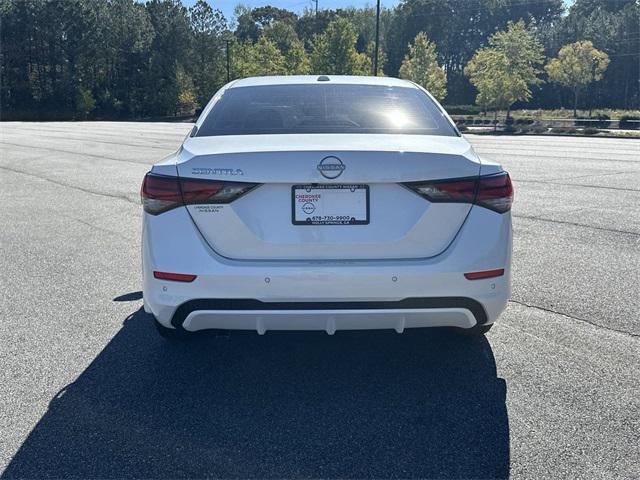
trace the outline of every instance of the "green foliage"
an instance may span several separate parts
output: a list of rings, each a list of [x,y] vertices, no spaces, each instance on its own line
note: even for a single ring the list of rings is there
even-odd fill
[[[535,85],[541,82],[537,75],[541,72],[538,67],[543,61],[543,47],[535,37],[533,30],[525,26],[524,22],[520,21],[516,23],[508,23],[508,30],[495,33],[489,40],[490,47],[479,50],[465,68],[465,73],[478,91],[477,103],[485,108],[509,110],[512,104],[518,101],[525,101],[531,98],[530,85]]]
[[[325,32],[315,37],[312,44],[311,61],[311,71],[315,74],[360,75],[368,75],[371,71],[371,60],[364,54],[358,52],[355,47],[357,38],[355,30],[348,20],[341,18],[335,18],[328,26]]]
[[[0,101],[3,119],[127,118],[172,115],[198,105],[203,106],[226,80],[226,39],[231,39],[231,76],[317,73],[370,74],[374,55],[375,7],[330,9],[307,9],[301,14],[275,7],[238,7],[232,32],[220,11],[213,9],[211,0],[71,0],[0,0]],[[589,95],[580,95],[585,109],[611,112],[612,118],[619,118],[623,110],[640,107],[640,58],[637,40],[640,36],[640,3],[636,0],[554,0],[534,1],[512,0],[403,0],[395,8],[382,8],[380,22],[379,74],[417,79],[415,72],[427,64],[416,61],[423,56],[446,72],[446,97],[450,103],[465,105],[477,98],[482,110],[497,104],[508,110],[512,102],[529,101],[529,106],[562,116],[568,114],[560,108],[576,106],[575,93],[560,82],[539,83],[537,59],[541,58],[540,42],[547,56],[557,56],[563,46],[587,40],[610,60],[604,72],[592,71],[597,79],[577,88],[581,93],[588,87]],[[415,37],[422,31],[433,45],[423,52]],[[440,97],[440,93],[424,79],[427,88]],[[466,80],[464,66],[475,77]],[[563,16],[564,3],[572,4]]]
[[[81,118],[86,118],[89,113],[95,108],[96,102],[90,90],[82,87],[78,89],[76,100],[76,111],[80,114]]]
[[[223,38],[226,34],[226,22],[221,12],[212,9],[206,1],[198,0],[189,10],[189,19],[192,31],[192,52],[189,64],[189,71],[193,80],[196,103],[203,106],[208,102],[212,95],[226,80],[225,66],[226,62],[225,53],[225,43]]]
[[[474,95],[473,89],[464,77],[463,69],[479,48],[487,47],[487,38],[497,31],[505,29],[509,21],[516,22],[523,19],[540,27],[554,25],[560,20],[564,5],[562,0],[527,1],[519,0],[405,0],[396,7],[388,34],[385,38],[389,60],[386,71],[388,75],[396,75],[406,54],[407,46],[419,32],[424,32],[431,41],[437,46],[438,62],[445,70],[447,77],[448,100],[454,103],[470,103]]]
[[[286,74],[285,58],[276,45],[263,35],[256,43],[247,42],[243,43],[235,43],[232,50],[233,66],[234,78],[240,78],[254,76],[261,76],[282,75]]]
[[[193,80],[183,68],[179,67],[176,72],[176,80],[178,91],[178,113],[183,114],[190,114],[195,108],[197,99]]]
[[[574,118],[576,115],[579,91],[591,83],[601,79],[609,63],[609,58],[607,54],[595,48],[591,41],[580,41],[575,43],[563,46],[558,53],[558,57],[549,61],[545,68],[549,76],[550,81],[571,88],[574,94]]]
[[[287,22],[277,22],[264,29],[263,35],[276,46],[285,58],[285,68],[286,74],[293,75],[302,75],[310,73],[310,65],[308,57],[303,44],[299,39],[292,25]]]
[[[406,79],[410,80],[420,85],[429,91],[437,100],[442,101],[446,95],[446,76],[442,68],[438,65],[435,45],[429,41],[425,33],[421,31],[415,38],[414,42],[408,46],[409,50],[400,68],[400,77]]]
[[[526,83],[518,76],[509,70],[509,61],[505,54],[494,49],[486,48],[479,51],[466,66],[465,73],[478,91],[476,102],[484,109],[506,109],[516,101],[528,90]]]

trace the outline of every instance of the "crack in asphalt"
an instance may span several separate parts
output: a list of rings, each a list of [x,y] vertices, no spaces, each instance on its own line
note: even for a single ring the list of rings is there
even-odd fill
[[[531,160],[556,160],[558,155],[546,155],[538,154],[534,155],[523,153],[507,153],[497,150],[484,150],[474,147],[474,149],[478,155],[486,156],[487,158],[496,157],[525,157]],[[623,163],[640,164],[639,161],[624,159],[620,159],[610,160],[606,158],[597,158],[591,157],[587,160],[605,163]],[[578,160],[583,161],[585,157],[573,156],[563,156],[563,160]],[[636,152],[628,154],[631,156]]]
[[[511,299],[507,302],[523,306],[529,308],[535,309],[549,313],[557,314],[576,321],[585,323],[598,328],[617,333],[629,336],[635,338],[640,338],[640,334],[635,333],[610,327],[603,325],[581,317],[577,317],[564,312],[557,311],[550,308],[544,307],[539,306],[516,300]]]
[[[71,220],[79,223],[102,232],[110,234],[115,236],[126,241],[130,240],[129,238],[115,231],[105,228],[99,226],[89,222],[80,219],[63,213],[58,213],[62,216]]]
[[[640,237],[640,233],[622,230],[614,229],[607,228],[567,221],[551,219],[542,218],[542,217],[522,215],[518,214],[513,214],[513,217],[517,218],[521,218],[531,220],[536,220],[553,223],[563,224],[581,227],[591,229],[609,232],[614,233],[618,233],[630,235]]]
[[[65,141],[82,142],[90,144],[111,144],[121,146],[126,146],[138,148],[150,148],[164,151],[170,153],[176,150],[175,145],[169,146],[163,146],[157,142],[153,145],[143,144],[137,144],[125,143],[121,141],[116,141],[96,140],[89,138],[72,137],[68,135],[64,137]],[[61,136],[55,135],[48,135],[40,133],[37,138],[49,138],[59,140]],[[5,144],[9,142],[1,142]]]
[[[0,141],[0,144],[15,146],[27,149],[34,149],[58,152],[81,156],[88,157],[96,158],[102,160],[107,160],[125,163],[130,163],[140,165],[150,165],[149,162],[136,162],[136,161],[110,157],[88,153],[54,148],[48,147],[40,147],[31,145],[27,145],[16,143]]]
[[[0,169],[6,170],[15,173],[35,178],[52,183],[56,185],[76,190],[95,195],[111,198],[122,200],[135,205],[139,205],[139,202],[133,200],[125,195],[116,195],[92,190],[68,184],[42,176],[0,165]]]
[[[640,190],[636,189],[619,187],[615,187],[595,185],[582,184],[570,183],[564,183],[551,181],[535,180],[523,180],[514,178],[512,179],[514,182],[525,183],[543,184],[552,185],[558,185],[570,187],[581,187],[601,189],[620,191],[640,192]]]

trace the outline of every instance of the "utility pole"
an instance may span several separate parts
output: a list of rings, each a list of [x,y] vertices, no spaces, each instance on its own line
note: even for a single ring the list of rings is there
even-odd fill
[[[227,83],[230,82],[230,40],[226,38],[226,67],[227,79]]]
[[[376,18],[375,41],[374,61],[373,66],[373,76],[377,76],[378,72],[379,38],[379,34],[380,12],[380,0],[377,0],[376,13]]]
[[[317,22],[318,12],[318,1],[320,0],[313,0],[311,1],[315,2],[315,18]]]

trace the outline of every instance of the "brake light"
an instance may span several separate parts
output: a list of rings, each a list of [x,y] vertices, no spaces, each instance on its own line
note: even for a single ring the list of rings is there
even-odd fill
[[[433,203],[473,203],[500,213],[510,210],[513,199],[513,190],[510,178],[507,172],[474,178],[467,178],[431,181],[427,182],[411,182],[404,185]]]
[[[506,171],[498,174],[481,177],[479,179],[479,187],[475,202],[476,204],[497,212],[502,213],[506,212],[510,210],[513,202],[513,189],[510,177]]]
[[[147,173],[143,181],[141,189],[141,199],[144,210],[151,214],[156,215],[176,207],[182,204],[182,200],[177,177],[169,176],[163,176]]]
[[[141,197],[144,210],[150,214],[157,215],[182,205],[205,204],[228,204],[258,185],[250,183],[184,178],[147,173],[144,179],[141,190]]]

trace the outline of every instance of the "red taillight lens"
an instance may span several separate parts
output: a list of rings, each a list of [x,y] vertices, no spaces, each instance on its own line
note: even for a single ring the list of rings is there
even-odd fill
[[[141,199],[144,210],[151,214],[156,215],[181,205],[182,199],[177,177],[156,175],[149,173],[144,178],[141,189]]]
[[[508,173],[504,172],[498,174],[482,177],[480,176],[478,190],[475,203],[482,206],[500,213],[506,212],[510,210],[513,202],[513,187]]]
[[[180,181],[184,203],[188,205],[193,204],[224,204],[229,203],[257,186],[258,185],[253,183],[233,182],[224,182],[212,180],[205,180],[185,178],[181,178]]]
[[[475,195],[478,180],[474,179],[458,179],[441,181],[423,182],[418,182],[406,183],[405,185],[427,199],[432,202],[461,203],[472,203]]]
[[[144,179],[141,190],[141,195],[143,207],[146,212],[156,215],[182,205],[203,204],[222,204],[229,203],[258,185],[258,184],[237,182],[224,182],[213,180],[206,180],[165,176],[148,173]]]
[[[436,203],[474,203],[502,214],[510,209],[513,199],[513,189],[509,175],[505,171],[498,174],[474,178],[469,178],[423,182],[417,182],[405,183],[404,185],[430,201]]]

